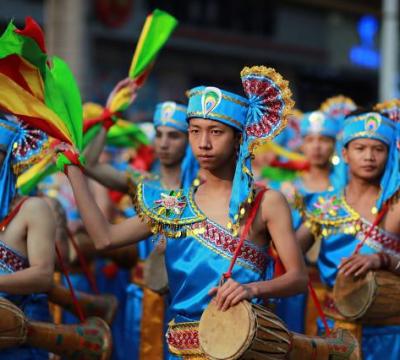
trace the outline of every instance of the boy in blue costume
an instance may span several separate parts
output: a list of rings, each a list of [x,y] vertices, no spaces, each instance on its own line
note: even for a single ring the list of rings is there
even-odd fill
[[[340,125],[344,116],[355,109],[355,104],[348,98],[342,96],[338,96],[326,100],[321,106],[319,111],[308,112],[304,114],[300,121],[300,132],[302,140],[301,150],[309,164],[309,170],[303,173],[291,182],[285,182],[280,185],[280,189],[286,196],[292,209],[292,218],[295,231],[301,226],[303,220],[299,211],[295,209],[296,199],[306,195],[328,191],[332,191],[339,183],[337,172],[334,171],[334,167],[331,162],[335,149],[336,137],[340,131]],[[293,331],[304,333],[306,328],[305,317],[307,298],[306,294],[302,294],[294,297],[283,299],[277,305],[277,314],[287,323],[289,328]],[[309,251],[306,256],[310,264],[314,264],[318,255],[319,243],[316,243]],[[318,277],[318,274],[314,275],[315,270],[312,266],[310,270],[312,278]],[[308,313],[313,314],[312,309],[307,309]],[[312,314],[309,322],[314,323]],[[312,332],[309,325],[307,330]]]
[[[397,146],[398,136],[398,125],[385,114],[374,111],[361,111],[346,118],[343,131],[343,157],[348,169],[345,176],[347,180],[345,187],[323,195],[305,197],[303,209],[309,229],[304,226],[299,230],[298,235],[304,249],[308,248],[313,240],[311,234],[322,239],[320,251],[317,263],[322,281],[331,289],[335,283],[336,277],[339,271],[346,276],[362,276],[369,270],[385,269],[400,275],[400,225],[398,220],[400,215],[400,206],[397,200],[397,193],[399,189],[399,154]],[[370,360],[381,359],[383,355],[388,359],[398,359],[400,352],[400,325],[385,326],[383,321],[381,326],[362,326],[362,347],[364,359]],[[384,211],[383,221],[375,227],[373,232],[367,236],[378,213]],[[328,313],[335,314],[335,308],[330,308]],[[361,246],[360,252],[356,254],[355,249]],[[389,207],[384,204],[391,203]]]
[[[251,170],[252,152],[258,144],[276,135],[285,125],[285,118],[292,105],[291,94],[286,81],[273,69],[262,67],[243,68],[242,80],[247,98],[213,87],[198,87],[190,90],[187,116],[189,120],[189,140],[193,151],[200,164],[200,175],[203,181],[197,180],[190,189],[166,191],[145,182],[132,186],[132,196],[140,216],[129,219],[117,225],[108,224],[92,200],[84,177],[77,166],[68,166],[66,170],[76,196],[83,220],[97,247],[104,248],[135,242],[148,237],[150,233],[147,222],[154,233],[163,235],[166,240],[166,251],[165,256],[170,288],[170,303],[169,312],[171,321],[167,335],[171,359],[194,355],[203,356],[198,341],[198,322],[202,313],[213,297],[221,311],[246,299],[256,302],[272,297],[292,295],[305,290],[306,284],[305,266],[292,230],[290,212],[287,202],[280,193],[270,190],[263,194],[260,206],[230,279],[218,288],[222,273],[229,265],[238,242],[243,223],[253,200],[259,189],[255,188]],[[272,240],[287,272],[283,275],[272,280],[273,262],[266,252]]]
[[[135,182],[144,181],[161,189],[177,189],[190,186],[197,173],[198,166],[189,147],[187,138],[188,124],[186,120],[186,106],[170,101],[157,104],[153,119],[156,132],[156,137],[154,143],[155,154],[159,162],[158,173],[142,173],[128,168],[126,172],[120,172],[107,164],[97,163],[97,159],[104,145],[106,132],[102,131],[91,146],[88,152],[88,163],[86,167],[86,172],[104,185],[128,194],[128,178]],[[135,353],[133,358],[139,358],[139,350],[147,348],[144,344],[145,340],[141,338],[141,329],[145,328],[149,318],[145,318],[146,323],[141,323],[143,302],[142,279],[137,279],[140,285],[133,283],[128,286],[128,297],[126,306],[125,325],[126,348]],[[151,237],[138,244],[138,256],[144,262],[150,254],[154,247],[155,239]],[[137,212],[130,206],[124,212],[127,217],[135,216]],[[147,297],[151,296],[147,291]]]
[[[46,140],[37,130],[30,131],[17,122],[0,119],[0,229],[0,296],[11,301],[23,310],[28,319],[39,321],[49,321],[50,317],[47,300],[47,296],[42,293],[49,290],[52,284],[54,263],[54,253],[55,221],[49,208],[45,201],[39,198],[19,198],[16,193],[16,177],[30,162]],[[48,352],[23,345],[15,348],[1,349],[1,359],[23,360],[48,359]]]

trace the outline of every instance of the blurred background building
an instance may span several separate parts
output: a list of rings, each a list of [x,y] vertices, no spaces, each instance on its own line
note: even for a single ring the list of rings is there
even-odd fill
[[[204,84],[218,86],[241,93],[239,73],[244,65],[264,64],[275,68],[290,80],[297,106],[306,111],[314,109],[327,97],[338,94],[350,96],[359,104],[367,106],[378,101],[378,70],[382,59],[380,51],[380,34],[382,27],[382,2],[377,0],[283,0],[277,1],[247,0],[0,0],[0,28],[4,29],[11,17],[18,26],[22,26],[25,16],[32,16],[45,27],[49,53],[57,55],[68,61],[78,79],[85,100],[104,102],[108,93],[116,82],[126,76],[138,36],[147,14],[157,7],[169,12],[179,19],[180,24],[165,48],[161,53],[149,78],[130,114],[136,120],[150,119],[155,103],[169,99],[185,101],[185,90],[193,86]]]

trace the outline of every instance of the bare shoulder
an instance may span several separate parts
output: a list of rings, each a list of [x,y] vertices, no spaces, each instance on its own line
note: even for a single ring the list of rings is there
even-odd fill
[[[280,192],[275,190],[269,189],[264,193],[261,205],[263,209],[266,208],[270,208],[276,206],[287,206],[288,204],[286,199],[284,195]]]
[[[268,220],[272,215],[276,216],[276,214],[281,213],[282,215],[288,213],[289,209],[288,203],[284,195],[280,192],[275,190],[270,189],[265,192],[262,199],[261,206],[262,213],[264,220]]]
[[[54,219],[49,205],[43,198],[37,197],[29,197],[22,206],[21,210],[24,216],[27,220],[32,219]]]

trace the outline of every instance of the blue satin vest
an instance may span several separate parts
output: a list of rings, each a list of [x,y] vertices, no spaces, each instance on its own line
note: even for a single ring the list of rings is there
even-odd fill
[[[344,197],[343,191],[337,191],[333,193],[306,197],[303,210],[306,218],[307,224],[315,236],[322,236],[320,254],[318,260],[318,265],[322,281],[330,288],[334,286],[338,270],[337,268],[342,258],[351,256],[358,244],[362,241],[372,226],[370,222],[360,217],[358,213],[348,205]],[[362,326],[362,344],[363,358],[367,360],[381,360],[383,356],[387,360],[396,360],[400,358],[400,325],[393,326]],[[359,254],[371,254],[379,252],[385,252],[396,257],[400,260],[400,237],[394,234],[389,233],[376,226],[370,237],[366,239]]]
[[[47,294],[17,295],[13,295],[2,292],[0,292],[0,296],[12,302],[21,309],[29,320],[50,322],[50,317],[47,299]],[[28,259],[18,252],[0,241],[0,276],[13,273],[29,267]],[[23,345],[18,347],[9,348],[1,350],[0,359],[9,360],[31,360],[48,359],[48,352],[28,346]]]
[[[217,286],[223,273],[227,270],[239,241],[239,237],[234,237],[229,231],[206,217],[196,205],[194,199],[194,188],[174,191],[166,191],[147,182],[138,184],[134,198],[139,213],[145,214],[149,218],[154,232],[164,234],[167,243],[166,250],[166,264],[169,282],[171,303],[169,309],[169,317],[177,322],[197,321],[212,298],[207,294],[211,288]],[[268,257],[266,248],[257,246],[246,240],[233,270],[232,279],[244,284],[272,278],[273,272],[273,261]]]

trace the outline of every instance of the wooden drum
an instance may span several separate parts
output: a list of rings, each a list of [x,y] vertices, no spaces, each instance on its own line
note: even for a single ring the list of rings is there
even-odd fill
[[[200,319],[199,330],[199,340],[201,349],[208,359],[219,360],[230,360],[243,359],[247,360],[304,359],[327,360],[333,359],[340,360],[361,360],[360,350],[357,340],[349,331],[341,329],[333,333],[328,338],[307,336],[290,332],[279,318],[265,308],[244,301],[223,312],[219,311],[214,302],[210,303]]]
[[[242,358],[245,359],[285,359],[290,349],[291,343],[291,336],[284,324],[278,317],[261,306],[254,305],[244,301],[224,312],[219,311],[212,301],[202,315],[199,326],[199,336],[200,346],[203,352],[211,359],[223,359],[230,360]]]
[[[378,324],[380,319],[385,319],[400,315],[400,276],[387,271],[369,271],[364,277],[347,277],[342,274],[337,276],[335,285],[333,289],[333,296],[337,310],[342,315],[347,319],[353,321],[357,320],[363,323]]]
[[[17,346],[25,342],[27,334],[27,325],[24,313],[15,305],[9,301],[3,298],[0,298],[0,349]]]

